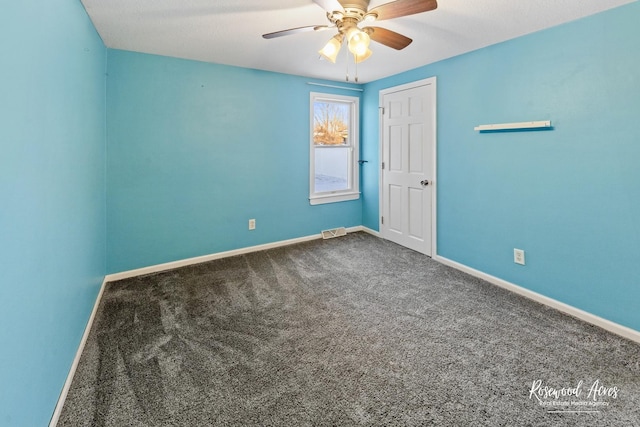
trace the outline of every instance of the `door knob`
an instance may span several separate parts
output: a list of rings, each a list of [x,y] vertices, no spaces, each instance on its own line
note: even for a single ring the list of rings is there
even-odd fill
[[[423,186],[427,186],[431,183],[427,180],[423,180],[419,183]]]

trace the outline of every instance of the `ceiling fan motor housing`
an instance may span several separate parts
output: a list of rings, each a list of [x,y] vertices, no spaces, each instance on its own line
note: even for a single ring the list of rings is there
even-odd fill
[[[360,1],[354,0],[348,0],[352,3],[343,3],[343,11],[337,11],[327,12],[327,16],[330,22],[336,25],[340,31],[342,33],[352,27],[357,25],[364,20],[367,14],[368,1],[364,0]]]
[[[369,1],[367,0],[346,0],[340,2],[345,10],[350,9],[358,9],[366,13],[367,10],[369,5]]]

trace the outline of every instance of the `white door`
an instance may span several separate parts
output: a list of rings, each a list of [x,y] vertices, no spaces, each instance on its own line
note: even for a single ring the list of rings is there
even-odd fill
[[[382,237],[419,252],[431,256],[434,245],[431,239],[435,237],[434,227],[435,189],[435,111],[436,107],[435,88],[435,77],[411,84],[381,91],[382,111],[381,131],[382,139],[381,210],[382,214],[380,222]]]

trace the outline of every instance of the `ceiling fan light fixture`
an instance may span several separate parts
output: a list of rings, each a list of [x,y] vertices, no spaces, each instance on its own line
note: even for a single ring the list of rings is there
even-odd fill
[[[370,40],[370,36],[365,32],[356,27],[351,30],[347,33],[348,45],[349,50],[355,55],[360,56],[365,55],[369,48]]]
[[[318,52],[322,57],[334,63],[335,63],[342,44],[342,35],[338,34],[330,39],[328,43]]]

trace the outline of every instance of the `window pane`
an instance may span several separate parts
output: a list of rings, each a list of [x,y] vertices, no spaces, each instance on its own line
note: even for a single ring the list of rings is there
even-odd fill
[[[311,205],[330,203],[359,199],[359,181],[357,164],[359,144],[359,97],[310,92],[310,167],[309,200]]]
[[[350,105],[346,103],[332,102],[314,102],[314,110],[313,139],[314,145],[345,145],[349,143],[349,121]]]
[[[349,177],[349,161],[350,148],[334,147],[328,148],[315,148],[315,193],[346,190],[350,188]]]

